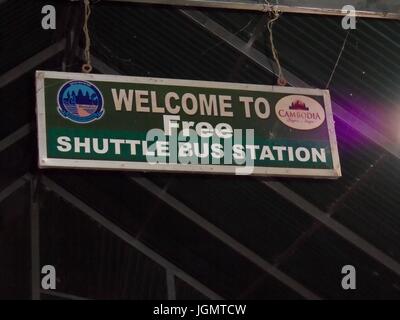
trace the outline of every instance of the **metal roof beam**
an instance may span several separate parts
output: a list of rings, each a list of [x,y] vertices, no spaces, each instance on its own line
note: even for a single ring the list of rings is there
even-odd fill
[[[167,296],[168,300],[176,300],[176,292],[175,277],[173,273],[168,270],[166,270],[166,276],[167,292]]]
[[[246,43],[234,34],[230,32],[204,14],[196,10],[185,10],[181,9],[180,12],[187,17],[227,43],[229,45],[243,54],[267,71],[277,75],[277,71],[278,69],[274,61],[253,47],[249,48]],[[334,101],[333,104],[334,115],[375,143],[396,157],[400,159],[400,145],[394,142],[364,122],[336,103]],[[286,78],[291,86],[297,87],[310,88],[311,86],[287,70],[283,69]]]
[[[78,296],[65,293],[52,290],[42,290],[44,289],[40,290],[40,294],[45,295],[51,296],[63,299],[72,300],[90,300],[87,298]]]
[[[31,300],[40,300],[41,296],[40,294],[41,286],[40,248],[40,205],[37,192],[38,182],[37,178],[35,176],[31,176],[30,183],[30,235],[31,255]]]
[[[24,74],[35,67],[46,61],[57,54],[65,49],[66,45],[66,39],[63,39],[58,42],[54,44],[34,55],[17,66],[6,72],[0,76],[0,88],[1,88],[12,82],[17,79]]]
[[[6,187],[2,190],[0,192],[0,203],[3,201],[19,189],[25,185],[30,178],[26,175],[23,176],[17,179],[11,183]]]
[[[275,181],[262,181],[262,183],[308,214],[328,228],[358,248],[371,257],[391,270],[399,276],[400,276],[400,264],[392,258],[371,244],[331,217],[328,213],[324,212],[308,201],[287,187],[282,183]]]
[[[4,150],[20,140],[25,137],[30,133],[31,129],[31,125],[30,124],[26,124],[21,127],[0,141],[0,152],[4,151]]]
[[[82,212],[104,227],[106,229],[152,260],[163,267],[174,275],[187,283],[207,297],[218,300],[222,300],[223,298],[213,291],[189,275],[179,268],[135,238],[112,222],[104,217],[104,216],[95,210],[47,177],[42,175],[40,182],[65,200],[73,205]]]
[[[299,2],[297,6],[293,5],[285,5],[273,4],[269,5],[261,2],[258,3],[244,0],[229,1],[207,0],[104,0],[111,2],[125,2],[147,4],[155,4],[179,6],[196,7],[240,10],[244,11],[267,12],[273,9],[281,12],[292,13],[314,14],[319,15],[340,16],[344,16],[348,13],[340,8],[324,8],[312,7],[309,3],[305,1],[302,3]],[[400,13],[394,12],[383,12],[360,10],[356,10],[356,16],[359,17],[371,18],[390,19],[400,20]]]
[[[266,20],[264,16],[260,16],[254,28],[253,28],[251,36],[246,44],[247,48],[249,49],[252,47],[266,25]],[[237,60],[234,67],[230,73],[227,80],[231,81],[236,75],[240,70],[241,67],[246,60],[246,56],[245,55],[241,55]],[[250,21],[249,26],[250,24],[253,21]],[[243,27],[246,28],[247,26]]]
[[[225,232],[209,222],[193,210],[169,194],[164,190],[145,177],[130,177],[130,179],[148,191],[173,208],[188,219],[207,231],[209,233],[240,254],[266,272],[302,296],[307,299],[316,300],[322,299],[319,296],[268,262],[251,250],[227,234]]]

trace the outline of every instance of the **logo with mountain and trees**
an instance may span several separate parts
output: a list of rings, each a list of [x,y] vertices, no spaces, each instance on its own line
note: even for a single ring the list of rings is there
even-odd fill
[[[57,98],[58,102],[58,111],[62,117],[63,117],[77,123],[88,123],[100,119],[104,114],[104,102],[103,97],[99,89],[91,83],[86,81],[69,81],[60,88]]]

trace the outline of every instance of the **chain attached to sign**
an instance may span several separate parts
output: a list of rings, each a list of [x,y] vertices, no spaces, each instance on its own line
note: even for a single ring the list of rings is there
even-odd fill
[[[275,22],[279,19],[280,15],[280,13],[268,2],[270,1],[265,0],[266,4],[268,7],[268,17],[267,26],[269,33],[269,38],[272,54],[275,62],[278,69],[278,75],[277,84],[280,86],[285,86],[287,85],[287,81],[285,77],[284,76],[280,62],[278,53],[274,43],[273,32],[273,26]]]
[[[86,73],[90,73],[92,70],[91,60],[90,49],[91,43],[89,31],[88,26],[88,22],[90,17],[91,11],[90,4],[90,0],[84,0],[85,12],[83,30],[85,37],[85,43],[84,56],[86,63],[82,65],[82,72]]]

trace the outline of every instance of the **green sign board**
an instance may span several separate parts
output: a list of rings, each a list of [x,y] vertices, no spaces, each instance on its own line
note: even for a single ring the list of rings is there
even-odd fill
[[[314,177],[339,178],[341,173],[329,93],[327,90],[280,87],[260,85],[121,76],[56,72],[48,71],[37,71],[36,78],[39,160],[40,168],[79,168],[152,171],[218,173],[247,175]]]

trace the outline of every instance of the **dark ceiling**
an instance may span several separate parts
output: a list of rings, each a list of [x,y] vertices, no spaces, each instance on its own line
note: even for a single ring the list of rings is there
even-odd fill
[[[101,299],[165,299],[171,294],[168,282],[172,273],[174,296],[178,299],[216,298],[235,299],[368,299],[400,299],[400,125],[400,21],[359,19],[356,30],[351,30],[329,89],[336,105],[356,118],[356,123],[334,113],[343,177],[338,180],[281,179],[180,174],[128,173],[66,170],[37,170],[34,70],[80,71],[81,63],[83,9],[80,2],[63,1],[9,0],[0,3],[0,298],[31,298],[31,242],[37,234],[31,230],[32,202],[39,203],[40,264],[53,264],[57,270],[57,293],[41,293],[43,300],[58,297]],[[276,78],[269,67],[253,58],[255,51],[271,58],[265,25],[267,17],[260,13],[200,9],[195,11],[174,7],[109,3],[105,1],[93,1],[90,25],[95,73],[116,73],[127,75],[265,84],[275,84]],[[285,71],[312,87],[325,88],[347,35],[337,17],[284,14],[275,25],[274,36]],[[253,38],[255,42],[249,52],[242,52],[191,19],[191,12],[220,26],[235,39],[246,42]],[[354,264],[357,271],[357,291],[346,291],[341,288],[341,267]],[[57,7],[57,30],[41,29],[41,9],[47,3]]]

